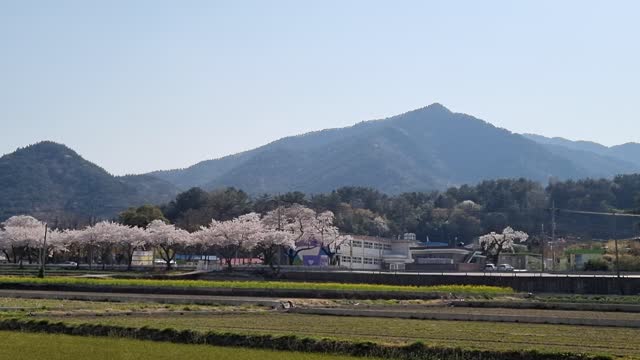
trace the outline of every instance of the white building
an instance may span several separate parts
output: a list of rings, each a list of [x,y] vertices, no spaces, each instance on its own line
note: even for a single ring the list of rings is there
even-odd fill
[[[406,236],[402,239],[394,239],[366,236],[354,235],[351,241],[343,243],[338,250],[338,264],[342,267],[354,270],[378,270],[382,269],[397,270],[404,270],[407,263],[413,263],[410,248],[416,244],[415,237]]]

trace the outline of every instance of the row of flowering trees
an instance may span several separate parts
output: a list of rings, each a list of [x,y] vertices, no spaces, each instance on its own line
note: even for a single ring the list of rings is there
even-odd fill
[[[264,263],[274,267],[276,257],[282,251],[286,251],[290,265],[302,250],[318,247],[329,257],[330,263],[335,264],[337,247],[349,237],[340,234],[334,223],[334,214],[328,211],[319,213],[300,205],[278,208],[262,216],[253,212],[227,221],[212,220],[209,225],[191,233],[159,220],[152,221],[146,228],[126,226],[118,223],[106,221],[81,229],[46,229],[45,224],[30,216],[15,216],[2,223],[0,230],[0,249],[11,263],[38,262],[38,253],[44,250],[46,257],[56,257],[77,260],[86,259],[90,265],[98,258],[102,264],[112,263],[115,257],[117,263],[126,263],[130,269],[135,250],[153,250],[166,264],[167,269],[171,268],[178,253],[216,255],[231,269],[233,259],[240,253],[253,253],[260,257]]]

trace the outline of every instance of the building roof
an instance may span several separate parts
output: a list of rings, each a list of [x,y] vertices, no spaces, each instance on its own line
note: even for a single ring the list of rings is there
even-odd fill
[[[457,254],[466,255],[472,252],[470,250],[462,248],[412,248],[411,250],[412,254]]]
[[[429,248],[433,248],[437,247],[440,248],[449,246],[449,244],[444,242],[434,242],[428,241],[430,242],[421,242],[417,244],[420,246],[421,246]]]

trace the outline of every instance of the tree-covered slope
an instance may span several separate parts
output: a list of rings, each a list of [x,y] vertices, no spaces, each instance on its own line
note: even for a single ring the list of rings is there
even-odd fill
[[[327,191],[338,187],[351,185],[368,186],[390,193],[443,188],[447,186],[503,177],[522,177],[546,182],[550,177],[577,178],[592,175],[570,160],[552,152],[535,142],[465,114],[453,113],[440,104],[433,105],[382,120],[366,121],[347,128],[325,130],[282,139],[250,151],[229,157],[202,162],[186,169],[152,173],[181,187],[200,186],[211,188],[223,186],[236,186],[252,193],[293,191],[298,190],[313,193]]]
[[[591,172],[603,171],[607,174],[601,176],[610,176],[612,171],[619,173],[637,172],[640,167],[640,143],[628,143],[609,147],[593,142],[580,140],[576,141],[566,139],[558,137],[550,138],[544,136],[532,134],[522,134],[527,138],[544,145],[554,152],[563,152],[566,156],[583,163],[583,166],[588,168]],[[581,153],[575,153],[576,150]]]
[[[167,201],[178,192],[175,186],[163,180],[147,176],[135,176],[115,177],[96,165],[82,158],[74,151],[63,145],[51,142],[41,142],[0,157],[0,220],[13,215],[25,213],[32,214],[46,220],[54,220],[62,218],[110,218],[127,207],[144,203],[157,203]]]

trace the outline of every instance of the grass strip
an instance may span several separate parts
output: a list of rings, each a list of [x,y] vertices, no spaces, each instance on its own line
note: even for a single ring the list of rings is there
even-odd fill
[[[37,359],[56,360],[84,359],[99,360],[177,360],[200,359],[231,360],[355,360],[359,358],[336,355],[276,351],[261,349],[249,349],[187,344],[163,343],[121,338],[69,336],[71,335],[0,331],[0,336],[2,347],[2,359],[21,360],[33,360]]]
[[[384,345],[371,342],[354,342],[325,339],[305,338],[293,335],[289,336],[256,335],[212,332],[205,333],[189,330],[140,328],[105,325],[80,324],[74,325],[61,322],[37,321],[25,321],[17,319],[0,320],[0,330],[72,335],[124,338],[186,344],[200,344],[276,350],[344,355],[363,357],[377,357],[389,359],[415,360],[419,359],[432,360],[473,360],[477,359],[492,360],[599,360],[612,359],[607,356],[593,356],[575,353],[546,353],[535,351],[504,351],[470,350],[458,348],[431,347],[419,342],[408,345]]]
[[[136,279],[90,278],[60,277],[48,277],[44,278],[28,277],[0,276],[0,284],[66,285],[109,286],[128,286],[182,288],[212,288],[235,289],[261,289],[306,290],[355,291],[400,292],[436,293],[480,295],[488,296],[514,294],[513,288],[478,285],[445,285],[423,286],[400,286],[392,285],[370,284],[332,283],[275,281],[226,281],[204,280],[170,280]]]

